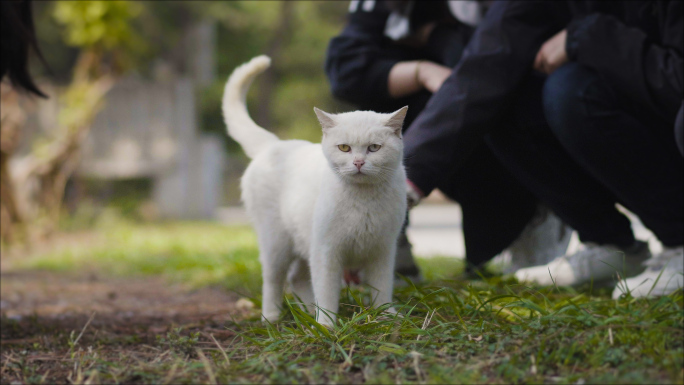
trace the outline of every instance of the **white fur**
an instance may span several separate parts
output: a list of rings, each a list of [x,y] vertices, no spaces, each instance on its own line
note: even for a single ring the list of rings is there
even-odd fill
[[[362,269],[365,282],[375,289],[374,304],[378,305],[391,302],[396,241],[406,213],[405,173],[402,162],[403,144],[401,140],[401,125],[406,112],[406,107],[392,114],[358,111],[334,115],[315,109],[324,131],[321,145],[299,140],[281,141],[251,120],[244,104],[244,96],[253,78],[268,67],[270,60],[262,55],[235,70],[227,82],[223,103],[223,109],[229,133],[253,160],[242,178],[242,198],[258,235],[263,276],[263,317],[270,322],[278,319],[286,275],[295,293],[306,305],[317,304],[316,316],[319,323],[333,326],[338,309],[343,269]],[[351,152],[343,152],[338,147],[341,143],[351,146]],[[382,145],[376,153],[367,150],[371,144]],[[353,160],[365,160],[360,173]]]

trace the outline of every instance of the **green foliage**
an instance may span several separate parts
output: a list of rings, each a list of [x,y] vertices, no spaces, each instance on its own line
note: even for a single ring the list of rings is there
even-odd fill
[[[187,35],[189,27],[202,20],[214,23],[217,32],[215,58],[218,77],[213,84],[198,91],[198,110],[202,130],[224,134],[225,130],[220,108],[220,100],[226,78],[235,67],[255,56],[277,50],[273,65],[274,83],[269,110],[272,123],[268,128],[284,139],[295,138],[320,141],[320,128],[312,110],[313,106],[336,113],[352,108],[333,99],[323,69],[325,54],[329,40],[341,31],[344,24],[348,3],[333,1],[293,1],[289,28],[285,31],[278,30],[283,17],[281,1],[203,1],[181,2],[135,1],[63,1],[52,3],[36,3],[36,13],[39,43],[54,73],[60,78],[67,78],[74,63],[75,53],[72,47],[116,51],[115,65],[150,76],[155,63],[168,62],[181,74],[187,71]],[[256,100],[262,80],[257,81],[247,101],[258,123],[260,118],[256,112],[260,103]],[[238,146],[229,140],[228,148],[231,153],[242,154]],[[274,44],[281,34],[280,43]]]
[[[130,26],[130,21],[141,13],[142,9],[141,5],[135,2],[122,0],[111,1],[107,0],[75,1],[62,0],[55,3],[54,17],[64,28],[64,34],[66,43],[72,46],[87,48],[100,47],[104,49],[111,49],[122,46],[133,47],[136,37]]]
[[[332,112],[341,112],[352,108],[332,98],[327,78],[323,70],[327,44],[343,27],[348,4],[344,2],[306,1],[292,2],[292,17],[290,30],[279,48],[279,56],[274,59],[271,70],[275,73],[275,83],[271,104],[272,125],[266,128],[275,132],[283,139],[303,139],[319,143],[321,136],[320,126],[313,112],[313,106]],[[200,110],[203,130],[221,133],[225,131],[219,103],[225,81],[234,68],[255,56],[269,52],[270,46],[278,31],[281,3],[270,1],[236,1],[232,2],[215,2],[207,5],[207,9],[218,22],[217,79],[215,84],[200,93]],[[253,117],[259,124],[257,95],[263,78],[258,78],[249,95],[247,102]],[[237,145],[229,140],[229,150],[234,153],[242,153]]]
[[[132,26],[135,19],[139,17],[143,9],[140,3],[126,0],[106,1],[101,0],[87,1],[70,1],[65,0],[56,2],[53,12],[54,19],[62,28],[61,32],[65,43],[70,46],[79,48],[81,56],[73,71],[83,71],[82,75],[90,71],[98,73],[101,66],[105,64],[116,73],[120,73],[134,66],[135,58],[139,57],[146,49],[146,45]],[[75,74],[77,79],[80,74]]]

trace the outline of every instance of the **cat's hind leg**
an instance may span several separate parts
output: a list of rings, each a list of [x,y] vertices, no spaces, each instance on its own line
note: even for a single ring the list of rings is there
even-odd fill
[[[294,259],[294,255],[291,240],[284,231],[277,231],[271,227],[267,229],[257,228],[260,250],[260,254],[259,258],[261,263],[263,283],[262,286],[262,315],[264,319],[270,322],[275,322],[279,317],[283,295],[286,276],[289,268]]]
[[[288,279],[294,295],[298,297],[301,302],[302,309],[311,313],[315,310],[314,303],[314,297],[309,264],[306,260],[300,258],[296,258],[291,267],[288,275]]]

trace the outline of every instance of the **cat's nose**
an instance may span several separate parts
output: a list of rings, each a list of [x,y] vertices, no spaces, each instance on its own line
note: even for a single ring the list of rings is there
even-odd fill
[[[356,159],[358,160],[354,160],[353,163],[357,168],[360,172],[362,166],[365,164],[365,161],[360,159]]]

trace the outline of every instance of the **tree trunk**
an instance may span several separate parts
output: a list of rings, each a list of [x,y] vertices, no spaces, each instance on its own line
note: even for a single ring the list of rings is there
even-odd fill
[[[80,97],[66,98],[67,103],[63,108],[63,112],[78,114],[76,118],[70,119],[70,124],[59,129],[65,134],[51,144],[46,155],[40,158],[32,157],[26,175],[26,180],[38,179],[39,190],[36,202],[47,219],[46,225],[43,229],[44,235],[49,235],[55,231],[61,210],[66,184],[78,166],[81,153],[81,147],[90,130],[92,123],[104,102],[104,97],[113,84],[113,79],[108,76],[104,76],[94,81],[84,80],[82,84],[72,84],[70,92],[78,92]]]
[[[16,190],[9,166],[9,162],[17,147],[19,139],[20,130],[25,121],[25,115],[19,104],[19,95],[8,86],[2,84],[0,93],[2,94],[2,115],[0,127],[0,239],[9,244],[14,243],[25,236],[25,228],[24,215],[20,209],[15,194]]]
[[[78,166],[81,146],[88,134],[93,121],[103,104],[105,95],[113,84],[113,78],[105,75],[91,81],[88,75],[79,72],[63,96],[65,102],[59,112],[65,116],[65,125],[56,128],[57,138],[40,151],[41,156],[31,153],[20,161],[24,166],[17,175],[10,175],[9,160],[14,156],[19,134],[25,119],[20,107],[16,93],[3,90],[2,147],[0,152],[1,188],[0,220],[2,220],[2,240],[10,244],[21,239],[25,241],[33,235],[49,235],[56,230],[62,205],[66,183]],[[86,64],[94,59],[86,54],[80,62],[83,71],[92,71],[92,65]],[[38,190],[34,193],[27,187],[37,185]]]

